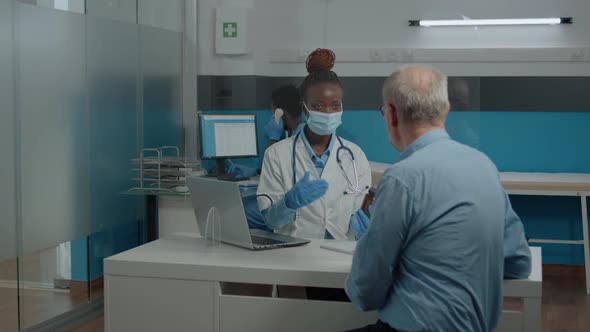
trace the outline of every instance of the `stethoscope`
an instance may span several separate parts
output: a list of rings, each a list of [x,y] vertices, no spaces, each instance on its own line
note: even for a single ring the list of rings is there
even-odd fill
[[[353,194],[361,192],[369,187],[364,188],[360,188],[358,172],[354,154],[351,149],[344,145],[344,144],[340,137],[336,135],[336,139],[337,138],[340,145],[336,152],[336,159],[339,166],[345,178],[348,183],[348,190],[343,192],[346,194]],[[297,141],[302,133],[300,131],[296,136],[293,143],[292,154],[293,185],[297,184],[296,169],[296,151]],[[343,152],[347,154],[350,160],[353,167],[354,179],[354,183],[350,178],[344,168],[342,160],[340,156]]]

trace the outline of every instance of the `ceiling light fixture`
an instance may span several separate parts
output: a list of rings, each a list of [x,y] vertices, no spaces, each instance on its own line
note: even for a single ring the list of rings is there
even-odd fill
[[[556,18],[531,18],[509,19],[475,19],[453,20],[409,20],[409,26],[416,27],[437,27],[460,26],[490,26],[513,25],[550,25],[569,24],[573,24],[573,17],[560,17]]]

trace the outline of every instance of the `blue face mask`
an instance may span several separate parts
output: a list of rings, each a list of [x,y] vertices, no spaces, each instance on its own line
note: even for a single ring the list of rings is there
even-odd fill
[[[342,111],[331,113],[326,113],[314,111],[311,111],[305,106],[309,113],[309,116],[307,120],[307,124],[311,130],[313,132],[318,135],[322,135],[322,136],[334,134],[337,128],[341,125],[342,121]]]

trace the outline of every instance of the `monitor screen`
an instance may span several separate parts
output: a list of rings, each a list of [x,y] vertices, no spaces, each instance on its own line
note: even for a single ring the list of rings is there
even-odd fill
[[[256,157],[258,153],[256,130],[256,115],[239,115],[201,114],[200,119],[201,156],[205,159],[216,158],[239,157]]]

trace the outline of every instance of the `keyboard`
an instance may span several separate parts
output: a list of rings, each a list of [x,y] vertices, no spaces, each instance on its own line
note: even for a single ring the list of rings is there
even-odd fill
[[[283,244],[284,242],[273,239],[262,237],[254,235],[251,235],[252,241],[254,245],[259,246],[269,246],[274,245]]]
[[[226,173],[228,174],[221,175],[217,177],[219,180],[231,182],[235,182],[248,180],[249,178],[240,177],[240,174],[238,173]]]

